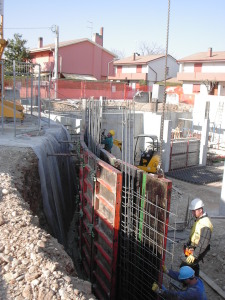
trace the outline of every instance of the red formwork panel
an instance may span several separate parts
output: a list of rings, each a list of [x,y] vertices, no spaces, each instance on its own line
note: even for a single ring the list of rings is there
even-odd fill
[[[145,182],[142,182],[142,185],[146,185],[143,191],[142,187],[142,192],[144,191],[142,201],[143,201],[142,207],[144,207],[143,225],[142,229],[143,231],[141,234],[144,236],[145,244],[151,247],[153,253],[155,253],[155,265],[159,268],[158,277],[159,279],[155,278],[161,285],[163,277],[162,266],[164,263],[167,244],[167,240],[169,217],[170,207],[172,188],[172,182],[166,178],[151,174],[147,174]]]
[[[96,161],[95,157],[91,153],[91,152],[86,149],[82,149],[83,155],[83,162],[82,171],[80,171],[80,177],[82,174],[82,183],[80,183],[80,187],[82,188],[81,193],[81,197],[80,210],[81,214],[80,223],[80,250],[82,261],[83,266],[87,276],[91,280],[92,263],[93,257],[92,259],[93,226],[93,212],[94,202],[95,181],[94,181],[96,165]]]
[[[122,192],[122,173],[106,163],[102,161],[97,162],[96,179],[96,187],[94,205],[94,232],[95,234],[93,247],[93,258],[94,260],[93,269],[94,291],[99,299],[115,299],[116,295],[116,284],[118,252],[118,245],[120,221],[121,198]]]
[[[91,152],[86,148],[83,142],[81,142],[81,149],[83,157],[83,165],[80,170],[80,209],[81,213],[80,222],[80,252],[84,269],[92,284],[93,291],[99,299],[115,299],[116,295],[116,290],[118,250],[118,239],[120,223],[120,215],[122,188],[122,173],[118,170],[99,159]]]

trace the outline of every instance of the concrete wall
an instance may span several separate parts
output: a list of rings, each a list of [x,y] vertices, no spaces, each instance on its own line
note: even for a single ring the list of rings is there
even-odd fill
[[[52,114],[51,112],[50,116],[51,120],[52,120],[58,123],[62,123],[63,125],[67,127],[68,131],[69,131],[75,128],[80,126],[81,124],[82,119],[79,116],[69,117],[58,115]],[[81,132],[80,131],[80,129],[77,129],[77,133]]]
[[[209,95],[205,96],[201,95],[196,95],[195,101],[195,105],[193,111],[193,121],[194,125],[198,125],[202,126],[204,122],[205,117],[205,113],[206,103],[209,102],[210,104],[209,116],[210,122],[215,124],[215,126],[220,127],[221,125],[221,129],[225,129],[225,97],[223,96],[213,96]]]
[[[133,135],[135,136],[136,135],[144,132],[144,124],[143,122],[144,116],[143,112],[136,112],[135,114],[135,118],[133,121],[133,114],[132,112],[131,116],[126,116],[128,117],[127,123],[126,120],[126,117],[121,110],[116,112],[108,113],[104,113],[103,116],[102,125],[102,129],[106,129],[106,132],[112,129],[115,130],[115,134],[114,139],[117,139],[121,141],[127,141],[127,145],[123,144],[123,150],[126,149],[128,153],[124,153],[124,158],[126,155],[126,159],[128,162],[132,162],[133,154],[133,141]],[[117,158],[122,159],[122,155],[120,150],[119,149],[119,148],[114,145],[112,149],[112,154],[117,157]],[[125,123],[126,122],[127,126],[123,126],[124,121]],[[135,122],[135,127],[134,125]]]

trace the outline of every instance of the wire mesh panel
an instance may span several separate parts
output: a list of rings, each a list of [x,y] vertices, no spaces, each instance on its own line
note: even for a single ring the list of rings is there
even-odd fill
[[[162,283],[162,272],[161,268],[165,258],[167,243],[167,237],[171,194],[172,182],[164,178],[160,178],[156,175],[146,173],[135,167],[118,160],[114,163],[123,171],[123,182],[121,212],[120,240],[119,255],[118,282],[118,299],[155,299],[156,295],[152,290],[152,286],[153,282]]]

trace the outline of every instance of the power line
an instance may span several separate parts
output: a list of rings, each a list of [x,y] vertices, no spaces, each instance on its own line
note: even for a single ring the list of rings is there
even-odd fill
[[[12,30],[19,29],[33,29],[31,30],[36,29],[51,29],[52,27],[53,26],[49,27],[42,27],[34,28],[36,27],[27,28],[29,27],[23,28],[17,28],[19,27],[15,28],[4,28],[4,30],[9,29],[14,29]]]

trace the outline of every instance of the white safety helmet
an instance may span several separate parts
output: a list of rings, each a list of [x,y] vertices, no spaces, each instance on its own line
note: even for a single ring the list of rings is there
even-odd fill
[[[189,210],[196,210],[200,208],[204,207],[204,204],[202,200],[198,198],[194,198],[196,199],[192,200],[189,206]]]

